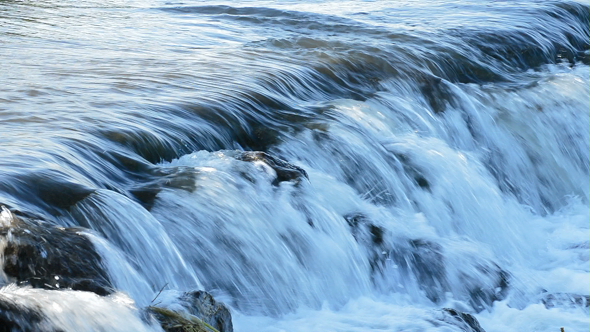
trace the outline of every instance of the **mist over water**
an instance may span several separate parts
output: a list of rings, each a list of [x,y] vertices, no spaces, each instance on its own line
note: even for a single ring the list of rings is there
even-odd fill
[[[590,6],[582,1],[516,1],[289,2],[249,1],[238,4],[195,1],[110,1],[0,1],[0,205],[0,226],[11,224],[16,215],[33,216],[58,227],[80,227],[78,234],[92,241],[117,292],[107,297],[72,289],[46,290],[19,285],[2,271],[0,298],[41,312],[40,325],[66,331],[160,331],[140,310],[155,301],[174,309],[179,293],[196,289],[206,290],[230,307],[235,331],[471,331],[453,320],[444,307],[475,315],[484,331],[587,331],[590,324],[590,231]],[[249,154],[242,151],[262,151],[267,154]]]

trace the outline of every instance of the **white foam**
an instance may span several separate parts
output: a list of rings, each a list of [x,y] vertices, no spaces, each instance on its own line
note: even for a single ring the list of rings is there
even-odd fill
[[[52,290],[34,289],[26,287],[17,287],[13,285],[8,285],[0,289],[0,296],[13,302],[18,305],[31,309],[35,312],[39,311],[44,318],[43,326],[49,330],[60,330],[68,332],[81,332],[85,331],[92,332],[105,331],[103,332],[118,331],[124,332],[133,331],[158,332],[163,331],[158,324],[148,324],[141,319],[132,299],[123,294],[118,293],[106,297],[102,297],[90,292],[59,290]]]

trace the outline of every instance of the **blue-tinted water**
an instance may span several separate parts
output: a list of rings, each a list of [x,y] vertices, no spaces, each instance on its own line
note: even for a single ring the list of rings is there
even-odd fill
[[[295,2],[247,1],[236,3],[200,1],[112,1],[0,1],[0,203],[14,212],[30,214],[60,226],[81,226],[96,245],[119,292],[104,299],[82,291],[39,290],[14,285],[9,276],[0,275],[5,285],[0,295],[20,304],[42,308],[51,323],[64,331],[132,331],[153,329],[139,318],[138,308],[146,307],[165,284],[164,302],[173,305],[175,292],[197,289],[209,290],[231,307],[236,331],[461,331],[461,327],[446,322],[440,309],[448,307],[474,314],[486,331],[586,331],[590,322],[589,304],[570,301],[590,295],[589,241],[590,155],[590,8],[588,3],[567,1],[373,1]],[[285,181],[265,161],[243,161],[235,150],[263,151],[305,169],[308,179]],[[0,221],[12,218],[5,210]],[[560,299],[547,306],[547,297]]]

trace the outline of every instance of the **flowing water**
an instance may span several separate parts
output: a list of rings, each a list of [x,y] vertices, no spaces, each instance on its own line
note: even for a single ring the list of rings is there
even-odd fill
[[[10,209],[31,214],[60,226],[82,226],[100,253],[119,292],[106,298],[82,291],[34,289],[7,283],[0,295],[18,303],[39,308],[50,323],[65,331],[156,331],[160,328],[141,319],[141,310],[164,288],[157,301],[174,305],[174,294],[192,289],[207,289],[231,308],[235,331],[462,331],[447,321],[441,308],[452,308],[474,314],[486,331],[588,331],[590,314],[585,296],[590,295],[589,201],[590,197],[590,7],[587,1],[423,1],[247,1],[239,2],[138,0],[76,1],[1,1],[0,6],[0,203]],[[262,151],[305,169],[308,178],[283,182],[267,163],[242,161],[235,150]],[[10,212],[3,209],[0,221],[10,219]]]

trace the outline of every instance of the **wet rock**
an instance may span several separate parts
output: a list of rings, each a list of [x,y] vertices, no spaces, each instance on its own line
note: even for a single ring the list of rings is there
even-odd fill
[[[425,99],[428,103],[434,113],[440,113],[444,112],[449,104],[454,105],[455,101],[452,93],[443,80],[439,77],[432,76],[428,76],[424,75],[420,83],[420,89]]]
[[[442,321],[449,323],[458,327],[463,331],[468,332],[485,332],[477,320],[473,315],[455,310],[450,308],[446,308],[442,309],[443,315]]]
[[[452,292],[456,298],[469,303],[477,313],[492,306],[493,302],[505,299],[509,289],[509,273],[493,262],[464,254],[459,257],[464,261],[464,265],[447,266],[447,256],[442,246],[435,242],[423,239],[410,239],[407,246],[401,244],[395,248],[390,257],[405,275],[412,276],[416,279],[418,286],[431,301],[438,303],[445,301],[447,292]],[[451,280],[460,280],[460,283],[452,283]]]
[[[198,172],[193,167],[170,167],[168,168],[161,168],[152,171],[151,178],[154,180],[148,181],[140,186],[131,189],[130,192],[148,211],[152,208],[157,194],[164,188],[180,189],[190,192],[196,191],[196,180]]]
[[[182,149],[182,145],[174,139],[176,135],[172,132],[167,135],[162,135],[155,130],[150,130],[146,128],[139,128],[131,126],[124,129],[120,128],[115,129],[99,130],[98,136],[103,137],[118,145],[126,148],[125,150],[129,151],[137,155],[151,163],[158,163],[164,160],[171,160],[179,156],[177,151]],[[120,159],[124,166],[135,164],[133,158]],[[134,168],[127,168],[131,170]]]
[[[204,322],[196,317],[188,315],[182,315],[177,312],[165,308],[150,306],[147,311],[156,318],[165,332],[211,332],[215,330],[208,329]]]
[[[582,295],[567,293],[555,293],[549,294],[545,293],[540,297],[540,302],[544,304],[547,309],[550,309],[556,307],[581,308],[590,308],[590,295]]]
[[[233,328],[230,311],[224,304],[216,301],[213,296],[206,292],[202,291],[193,291],[185,293],[180,299],[189,313],[201,319],[221,332],[232,332]]]
[[[460,278],[468,290],[470,298],[469,302],[474,309],[479,312],[492,306],[494,301],[500,301],[506,298],[509,287],[510,274],[495,263],[489,264],[480,264],[477,268],[479,274],[475,275],[464,275]]]
[[[344,216],[344,218],[350,227],[353,236],[357,242],[365,247],[369,253],[370,257],[369,263],[373,274],[378,273],[382,273],[386,262],[386,257],[384,253],[390,252],[390,248],[387,248],[384,243],[384,238],[385,234],[383,228],[372,223],[368,217],[361,213],[352,213]]]
[[[422,189],[427,191],[431,191],[431,183],[426,177],[423,171],[422,172],[416,164],[412,161],[410,157],[404,154],[400,153],[395,153],[396,158],[402,166],[404,171],[408,177],[408,178],[413,180],[414,185],[416,185]]]
[[[38,332],[49,331],[43,327],[44,317],[40,310],[36,310],[18,305],[18,304],[6,297],[0,294],[0,332]]]
[[[386,240],[388,234],[386,229],[373,223],[367,216],[361,213],[354,213],[343,216],[351,228],[352,234],[356,241],[367,249],[373,282],[377,285],[382,284],[386,291],[391,291],[391,286],[391,273],[400,273],[400,284],[405,282],[414,283],[431,301],[438,302],[444,298],[445,292],[449,290],[446,278],[446,271],[444,267],[444,259],[440,245],[424,240],[412,240],[400,239],[394,243]]]
[[[74,290],[90,291],[103,296],[113,292],[112,284],[102,264],[102,260],[89,239],[80,233],[80,229],[56,227],[42,221],[31,219],[19,218],[3,207],[0,216],[0,242],[3,253],[4,261],[3,270],[10,282],[15,282],[20,285],[28,285],[36,288],[53,289],[70,288]]]
[[[430,184],[423,176],[419,175],[418,174],[415,178],[416,183],[423,189],[428,190],[430,190]]]
[[[151,210],[158,194],[165,188],[184,190],[190,192],[194,192],[197,187],[197,182],[199,170],[192,167],[182,167],[162,167],[149,170],[148,175],[146,179],[142,179],[141,184],[129,189],[129,193],[147,210]],[[251,162],[262,162],[276,172],[276,177],[271,184],[278,186],[280,182],[288,181],[292,181],[298,184],[305,178],[308,178],[306,171],[299,167],[264,152],[254,151],[223,151],[223,154],[240,161]],[[253,176],[246,172],[242,172],[242,176],[250,181],[255,181]]]
[[[344,216],[344,217],[351,229],[352,234],[356,241],[362,243],[366,245],[382,245],[384,241],[384,231],[382,227],[375,225],[370,221],[368,217],[361,213],[352,213]]]
[[[386,246],[385,239],[385,230],[381,227],[374,224],[364,215],[360,213],[354,213],[344,216],[351,229],[352,234],[357,242],[364,245],[372,253],[370,264],[373,273],[384,274],[387,269],[387,265],[393,262],[407,278],[416,280],[419,287],[431,301],[438,302],[444,298],[444,293],[449,290],[444,263],[445,261],[442,248],[439,244],[430,241],[419,239],[408,240],[393,246]]]
[[[388,243],[385,239],[387,234],[385,229],[376,225],[365,215],[361,213],[352,213],[344,216],[356,241],[366,248],[374,280],[387,279],[387,275],[394,270],[405,281],[418,287],[428,299],[435,303],[439,303],[445,300],[447,292],[452,292],[457,298],[468,303],[478,312],[492,306],[493,302],[502,300],[506,297],[509,287],[509,273],[505,271],[495,263],[467,256],[463,257],[467,266],[449,270],[446,265],[447,260],[442,246],[435,242],[424,239],[400,239]],[[461,280],[460,285],[452,285],[450,280]]]
[[[303,178],[309,179],[305,170],[299,167],[264,152],[256,151],[238,151],[234,159],[251,162],[261,161],[273,169],[277,173],[277,178],[273,181],[273,185],[277,185],[281,182],[286,181],[293,181],[296,183],[300,183]]]
[[[426,296],[432,301],[436,303],[443,300],[445,292],[449,290],[449,286],[447,281],[445,263],[442,246],[434,242],[421,239],[409,240],[410,249],[403,257],[403,259],[396,259],[398,265],[413,272],[417,279],[421,289],[425,292]]]
[[[143,186],[132,189],[129,192],[146,210],[151,211],[155,202],[155,200],[158,194],[162,189],[156,185],[149,185],[147,186]]]
[[[413,284],[421,290],[426,297],[435,303],[439,303],[445,299],[445,293],[451,291],[451,286],[449,285],[442,246],[434,242],[422,239],[398,239],[398,242],[390,248],[382,248],[381,255],[377,256],[377,261],[371,264],[375,264],[374,272],[378,273],[385,277],[391,273],[399,274],[400,282],[403,283]]]
[[[25,202],[53,214],[60,214],[63,209],[67,209],[91,194],[94,190],[78,183],[73,179],[59,171],[51,170],[46,170],[33,173],[24,174],[17,174],[10,178],[5,182],[0,182],[0,192],[13,196],[16,201]]]
[[[233,327],[230,313],[228,308],[223,304],[215,300],[209,293],[202,291],[191,291],[183,294],[179,299],[184,311],[176,311],[155,306],[151,306],[147,308],[147,312],[155,317],[162,327],[167,332],[209,332],[213,331],[224,332],[233,332]]]
[[[85,198],[93,192],[94,190],[73,182],[66,182],[65,180],[61,180],[54,176],[48,175],[44,176],[37,176],[32,179],[28,179],[26,183],[30,183],[34,184],[32,192],[46,203],[59,208],[66,209],[74,205]]]

